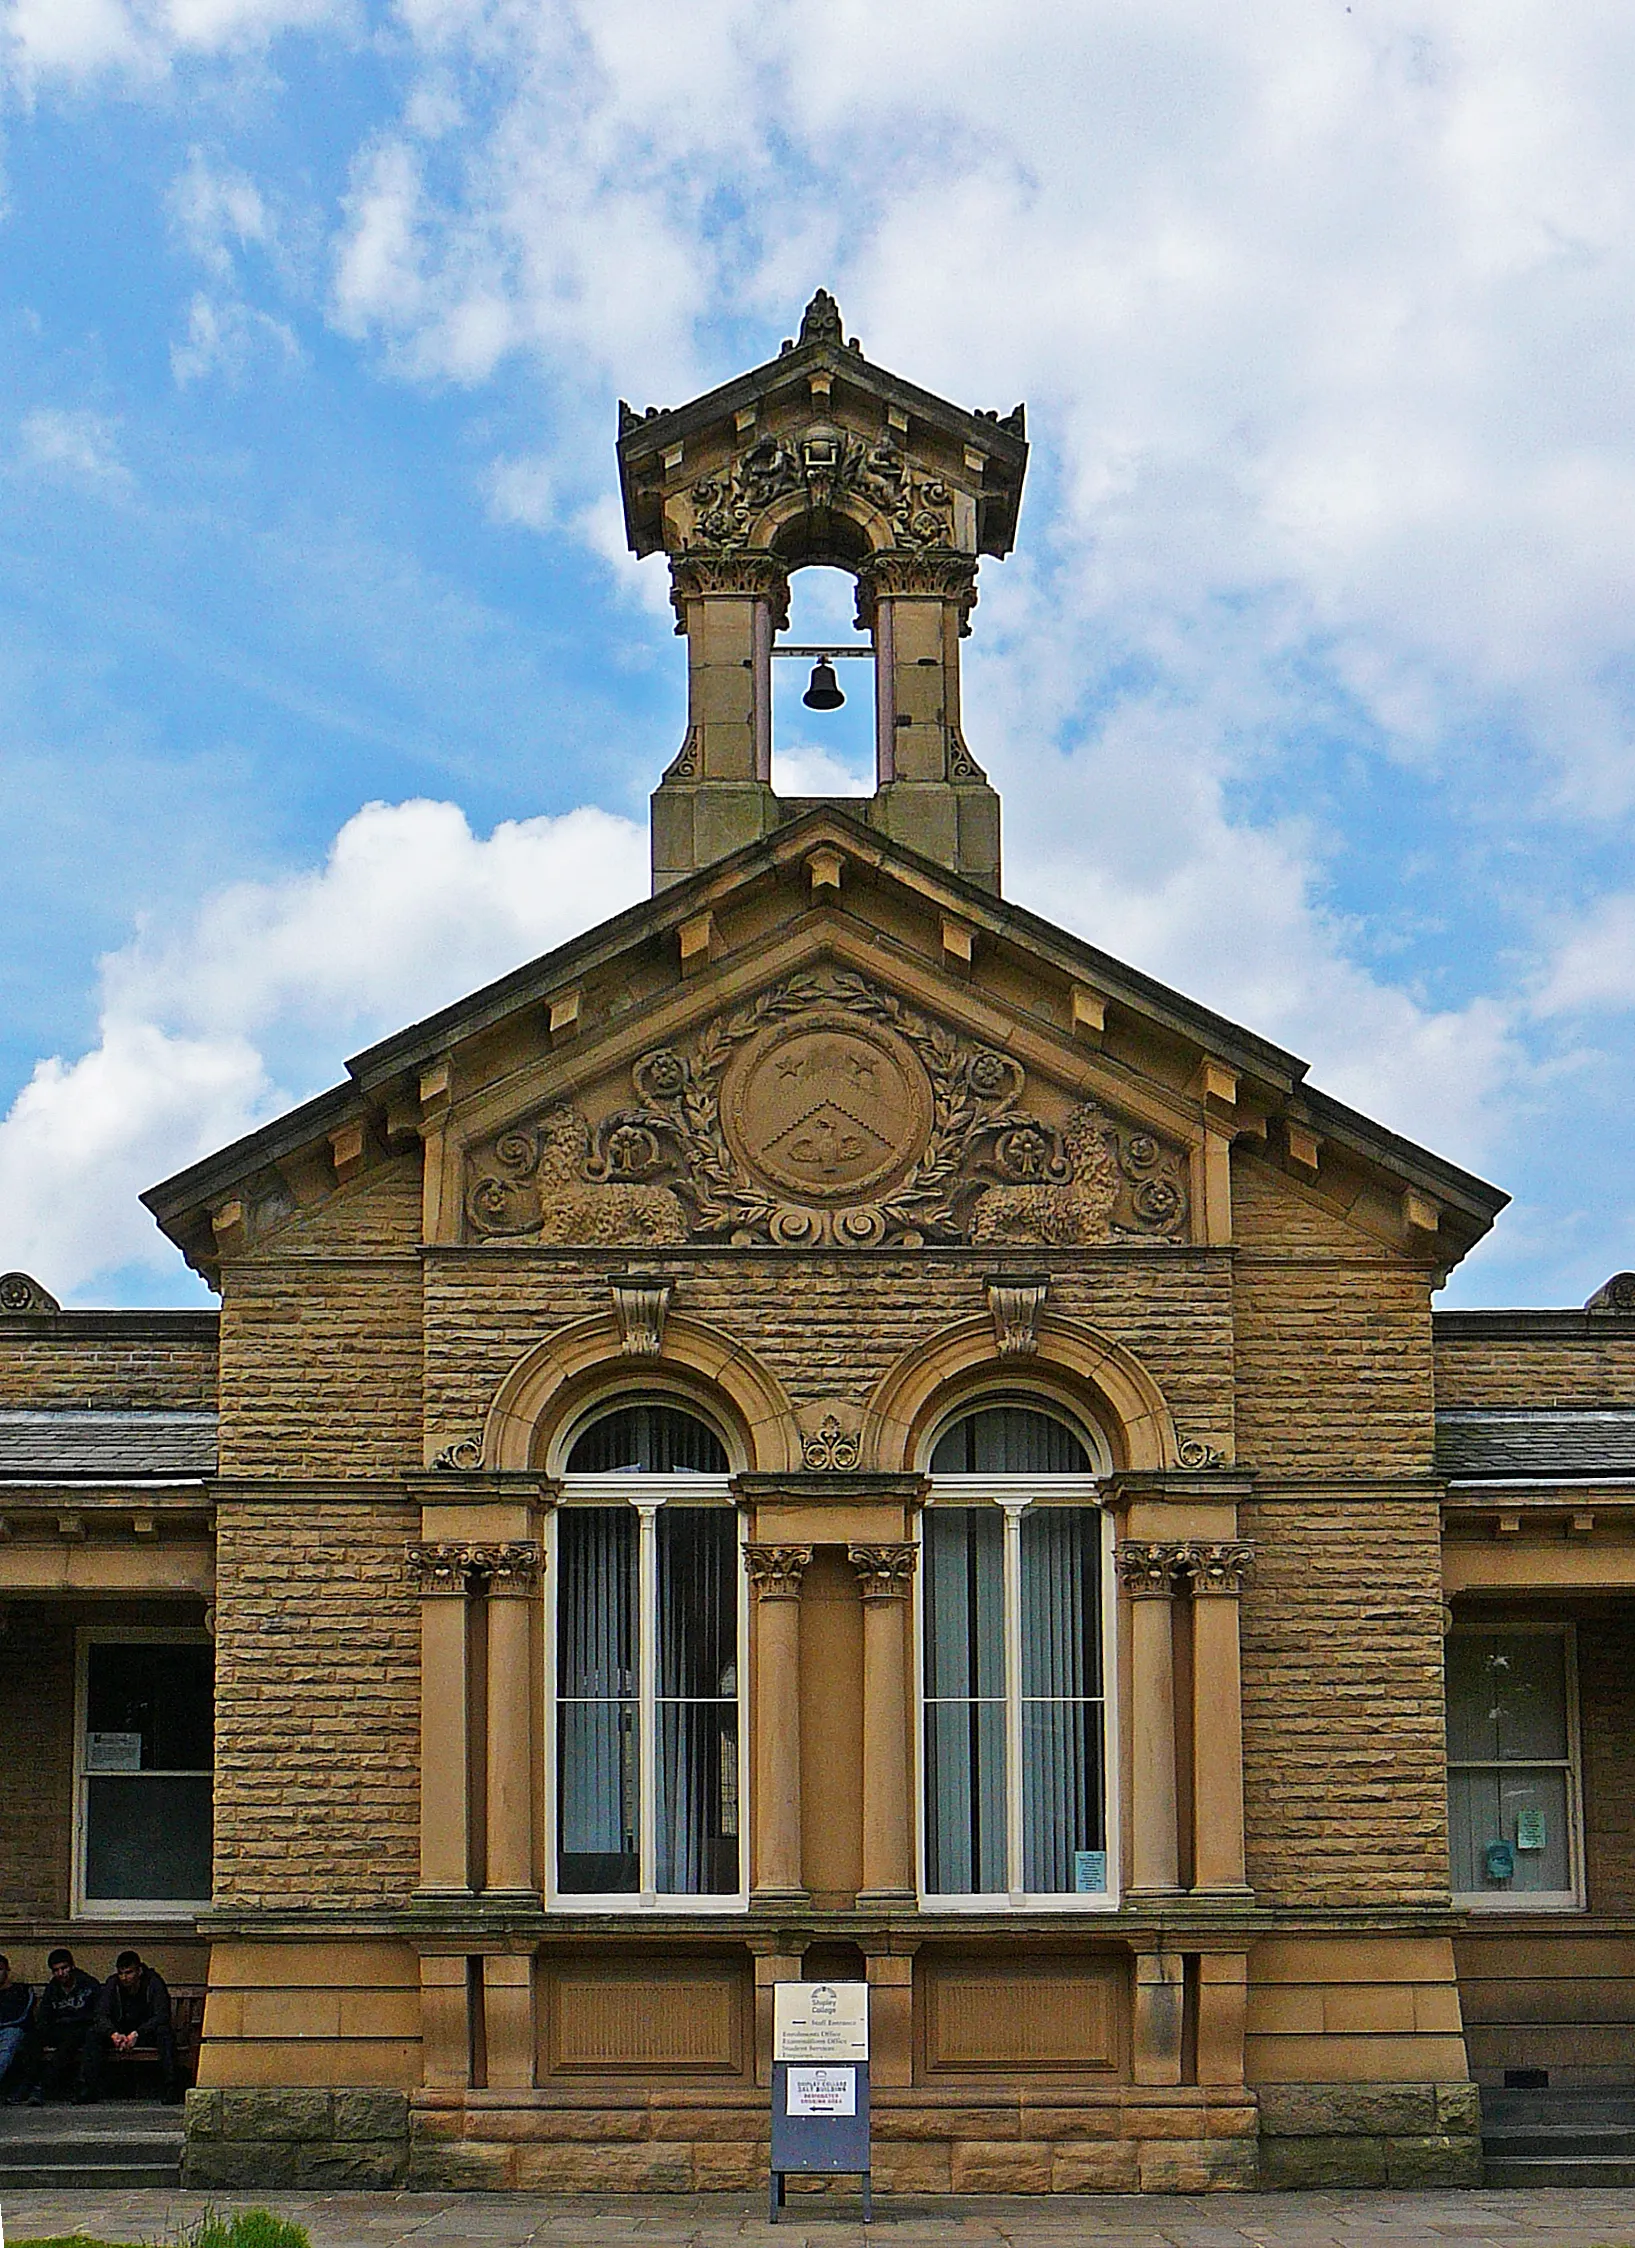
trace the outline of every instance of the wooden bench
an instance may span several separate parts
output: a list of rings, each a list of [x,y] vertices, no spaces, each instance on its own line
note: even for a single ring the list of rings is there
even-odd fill
[[[172,1986],[171,1993],[172,2019],[179,2080],[184,2086],[196,2081],[206,1994],[204,1986]],[[157,2064],[158,2052],[154,2044],[140,2044],[125,2050],[112,2048],[107,2056],[110,2065],[128,2066],[140,2062]]]

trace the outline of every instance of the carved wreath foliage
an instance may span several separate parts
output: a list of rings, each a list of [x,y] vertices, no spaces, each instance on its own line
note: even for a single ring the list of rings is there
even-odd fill
[[[854,438],[824,425],[794,443],[777,436],[764,436],[720,470],[698,480],[687,493],[694,512],[694,542],[710,548],[729,550],[749,545],[759,519],[778,499],[803,490],[814,507],[828,506],[838,494],[852,493],[870,503],[890,521],[895,545],[904,548],[934,548],[952,545],[954,501],[952,489],[942,478],[917,472],[895,444]]]

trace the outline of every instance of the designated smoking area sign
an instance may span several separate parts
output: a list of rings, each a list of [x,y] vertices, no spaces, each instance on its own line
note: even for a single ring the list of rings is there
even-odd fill
[[[786,2178],[791,2175],[857,2175],[862,2181],[864,2223],[872,2220],[869,2103],[868,1986],[864,1983],[781,1982],[774,1986],[773,2099],[771,2137],[770,2217],[775,2222],[785,2199]]]

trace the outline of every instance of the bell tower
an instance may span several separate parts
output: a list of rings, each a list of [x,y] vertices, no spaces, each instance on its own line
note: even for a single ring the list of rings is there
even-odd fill
[[[627,535],[634,553],[668,555],[678,632],[688,640],[688,709],[685,739],[652,798],[652,867],[655,892],[769,832],[804,807],[778,800],[771,787],[773,647],[788,619],[789,573],[806,565],[840,566],[856,578],[858,629],[870,635],[875,679],[876,793],[846,807],[906,846],[997,892],[1000,873],[999,800],[963,739],[958,645],[969,629],[980,555],[1003,557],[1012,548],[1027,455],[1022,407],[1005,416],[966,412],[871,364],[843,330],[836,300],[820,289],[777,359],[679,408],[637,414],[621,402],[618,450]]]

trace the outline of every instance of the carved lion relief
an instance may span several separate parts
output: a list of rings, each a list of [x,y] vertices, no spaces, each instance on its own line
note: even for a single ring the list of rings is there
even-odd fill
[[[531,1237],[542,1243],[663,1245],[693,1239],[785,1245],[917,1246],[926,1241],[1060,1245],[1185,1240],[1189,1214],[1184,1152],[1083,1103],[1058,1127],[1025,1106],[1026,1071],[1008,1054],[959,1039],[850,970],[801,972],[705,1027],[689,1049],[653,1048],[632,1065],[633,1104],[613,1108],[593,1126],[566,1106],[484,1143],[469,1159],[466,1214],[477,1238]]]

